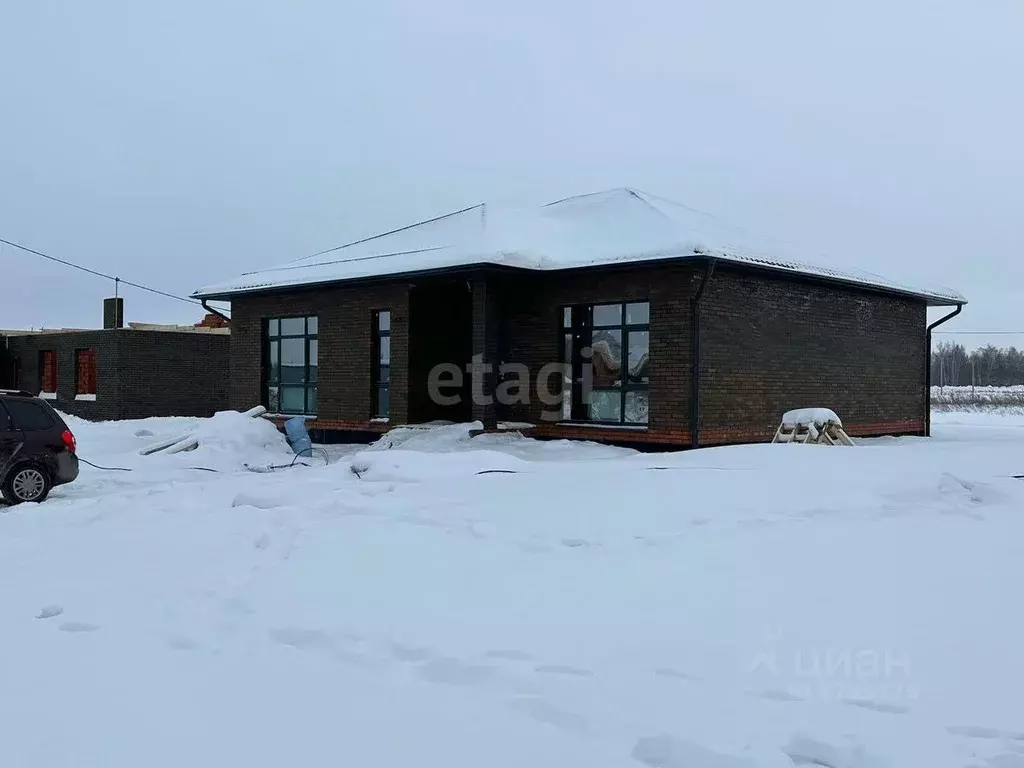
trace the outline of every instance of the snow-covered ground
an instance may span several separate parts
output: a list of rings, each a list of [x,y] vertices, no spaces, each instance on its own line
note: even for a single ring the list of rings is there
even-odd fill
[[[7,508],[0,522],[0,766],[35,767],[336,766],[773,768],[795,764],[836,768],[1024,766],[1023,481],[1024,416],[935,414],[933,439],[881,439],[851,448],[757,445],[668,454],[643,454],[585,444],[539,443],[508,434],[468,439],[464,427],[393,434],[373,448],[332,447],[333,464],[257,475],[241,467],[290,461],[289,450],[269,424],[225,415],[211,422],[169,419],[92,425],[73,421],[82,457],[126,472],[84,469],[78,483],[57,489],[44,505]],[[138,456],[139,447],[190,429],[203,431],[199,450],[176,456]]]

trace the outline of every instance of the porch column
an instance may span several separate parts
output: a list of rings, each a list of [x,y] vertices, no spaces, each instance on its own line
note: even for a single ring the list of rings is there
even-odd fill
[[[472,306],[472,349],[473,363],[471,383],[471,413],[473,420],[481,421],[485,428],[497,428],[498,409],[494,399],[497,378],[498,352],[499,302],[495,276],[479,275],[471,278]]]

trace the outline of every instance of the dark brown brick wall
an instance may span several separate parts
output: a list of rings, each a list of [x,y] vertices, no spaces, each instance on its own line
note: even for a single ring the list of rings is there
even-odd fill
[[[703,265],[667,263],[541,273],[482,270],[465,274],[473,288],[473,351],[485,353],[485,361],[526,363],[533,376],[529,405],[473,409],[475,418],[524,420],[539,425],[534,434],[682,446],[690,443],[692,326],[693,300],[704,271]],[[852,434],[921,433],[924,419],[925,307],[921,301],[719,265],[707,288],[702,305],[702,445],[770,439],[783,411],[798,407],[831,407],[839,413]],[[343,429],[366,428],[370,417],[372,312],[379,309],[392,310],[391,425],[408,420],[409,296],[413,281],[405,280],[238,298],[233,303],[231,366],[231,405],[243,409],[262,401],[262,319],[307,314],[319,316],[319,427]],[[557,425],[541,415],[552,410],[537,398],[535,378],[544,364],[559,361],[563,305],[645,300],[651,303],[651,344],[650,423],[647,430],[611,430]]]
[[[92,420],[140,418],[155,416],[207,416],[227,408],[229,336],[215,334],[114,329],[10,336],[7,341],[9,359],[21,359],[22,387],[34,393],[40,390],[39,352],[54,349],[57,357],[57,401],[53,404],[61,411]],[[96,401],[77,401],[76,354],[77,349],[95,349],[97,374]],[[10,377],[9,366],[5,370],[6,380]]]
[[[41,391],[42,376],[39,364],[40,352],[44,350],[55,350],[57,361],[57,401],[52,403],[58,410],[92,420],[120,419],[120,382],[118,374],[119,347],[117,336],[112,332],[96,330],[70,333],[40,334],[8,337],[9,355],[21,361],[21,387],[34,394]],[[96,402],[76,401],[76,349],[95,349],[97,373]]]
[[[771,438],[784,410],[803,407],[828,407],[837,412],[851,431],[859,434],[922,433],[925,414],[926,306],[921,301],[740,271],[719,265],[707,288],[702,304],[703,324],[701,442],[707,444]]]
[[[378,310],[391,310],[391,353],[390,420],[393,425],[407,421],[409,282],[394,282],[371,285],[323,288],[278,294],[256,295],[235,298],[232,302],[231,373],[230,401],[232,408],[245,409],[263,403],[263,319],[304,315],[318,317],[318,421],[344,423],[344,428],[366,425],[372,416],[371,383],[374,324],[373,313]]]
[[[698,272],[691,267],[665,264],[625,269],[599,269],[509,276],[502,280],[502,327],[500,333],[507,349],[508,360],[527,364],[534,376],[544,364],[559,361],[562,327],[561,307],[565,305],[629,301],[649,301],[651,306],[650,432],[679,429],[688,423],[691,361],[690,313],[691,299],[696,290]],[[551,407],[543,405],[531,392],[531,405],[514,407],[507,416],[514,420],[535,423],[551,423],[541,416]],[[588,434],[603,431],[590,428]]]
[[[132,330],[117,330],[112,332],[119,340],[120,389],[118,395],[121,406],[120,418],[143,418],[153,416],[208,416],[228,408],[230,336],[220,334]],[[103,369],[98,362],[98,379],[103,377]]]

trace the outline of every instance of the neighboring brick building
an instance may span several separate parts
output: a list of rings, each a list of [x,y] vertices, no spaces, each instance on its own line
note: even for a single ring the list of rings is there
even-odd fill
[[[228,407],[228,365],[230,336],[228,330],[202,327],[131,324],[127,327],[86,330],[0,331],[0,388],[16,388],[42,394],[60,411],[93,420],[142,418],[154,416],[209,416]]]
[[[531,222],[499,217],[484,208],[471,209],[198,291],[196,297],[232,301],[231,406],[240,409],[261,401],[277,414],[308,414],[312,429],[373,433],[397,424],[480,419],[488,429],[515,425],[531,435],[659,445],[709,445],[770,439],[784,411],[798,407],[829,407],[838,412],[852,435],[927,433],[927,307],[965,304],[956,293],[921,291],[875,278],[750,256],[707,234],[709,219],[680,206],[627,189],[564,200],[546,207]],[[429,392],[428,382],[447,381],[473,360],[511,366]],[[524,399],[515,385],[528,373],[529,394]]]

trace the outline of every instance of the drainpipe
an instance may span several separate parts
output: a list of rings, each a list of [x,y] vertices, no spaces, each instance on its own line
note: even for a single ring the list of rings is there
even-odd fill
[[[700,390],[701,332],[701,315],[700,310],[703,294],[713,274],[717,261],[709,258],[703,278],[694,299],[691,330],[693,335],[692,354],[691,366],[692,370],[691,397],[691,448],[699,448],[699,443],[701,409]]]
[[[931,377],[932,355],[932,333],[933,329],[950,320],[962,312],[963,304],[957,304],[954,311],[927,326],[926,333],[926,403],[925,426],[925,436],[930,437],[931,431]]]
[[[209,313],[219,317],[223,319],[230,327],[231,318],[224,314],[220,311],[212,307],[208,304],[206,299],[202,299],[200,303],[203,308]]]

